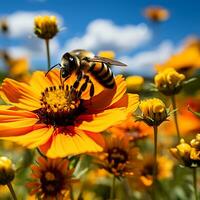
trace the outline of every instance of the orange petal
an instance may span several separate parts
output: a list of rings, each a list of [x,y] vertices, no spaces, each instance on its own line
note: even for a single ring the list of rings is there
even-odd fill
[[[126,83],[121,75],[118,75],[115,79],[116,84],[115,88],[111,89],[109,89],[105,88],[102,92],[92,98],[91,100],[85,101],[85,108],[86,106],[89,112],[91,111],[92,112],[95,110],[102,110],[110,106],[118,101],[122,98],[126,91]]]
[[[11,136],[17,136],[25,134],[33,130],[33,126],[38,122],[38,119],[36,118],[25,118],[20,120],[8,122],[2,123],[0,123],[0,137],[6,137],[4,138]]]
[[[53,85],[58,85],[60,82],[58,70],[51,70],[53,71],[49,72],[47,76],[45,76],[45,72],[39,71],[34,72],[30,81],[30,86],[34,88],[36,93],[38,94],[36,95],[40,95],[42,91],[43,92],[47,87],[49,87]]]
[[[53,132],[53,127],[47,128],[46,125],[42,125],[40,126],[35,126],[34,129],[36,130],[31,131],[26,134],[18,136],[10,137],[5,137],[2,139],[7,139],[7,140],[15,142],[23,146],[25,146],[29,148],[35,148],[41,145],[42,145],[48,141],[51,136]]]
[[[126,108],[114,108],[116,109],[111,109],[105,110],[102,112],[95,114],[81,115],[77,118],[77,122],[81,122],[79,124],[77,123],[76,127],[77,125],[79,129],[85,130],[93,132],[100,132],[105,130],[111,126],[112,126],[119,123],[121,121],[125,120],[127,115],[126,112]]]
[[[95,152],[102,151],[102,147],[92,139],[92,137],[77,129],[70,128],[67,130],[66,128],[65,133],[59,133],[54,135],[49,142],[49,143],[44,145],[40,147],[41,151],[45,153],[48,157],[53,158],[61,157],[65,157],[69,155],[75,155],[87,152]]]
[[[7,106],[7,109],[6,106],[0,106],[0,124],[4,122],[14,122],[20,120],[22,120],[28,118],[35,118],[35,119],[39,117],[37,115],[33,113],[28,111],[14,110],[8,110],[13,107]]]
[[[0,92],[1,97],[6,103],[11,104],[19,108],[32,111],[37,109],[40,108],[40,102],[39,100],[40,98],[41,97],[36,94],[35,90],[28,85],[24,83],[18,82],[14,80],[6,78],[2,84],[2,86]]]
[[[127,113],[132,113],[138,108],[139,102],[139,95],[135,94],[127,94],[122,97],[124,98],[122,98],[117,102],[111,106],[110,105],[109,109],[119,107],[126,107],[127,109],[126,108]]]

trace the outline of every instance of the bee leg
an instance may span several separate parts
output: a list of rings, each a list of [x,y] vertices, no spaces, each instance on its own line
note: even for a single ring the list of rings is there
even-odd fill
[[[89,76],[85,75],[82,77],[86,80],[85,81],[81,87],[78,93],[78,96],[79,98],[86,89],[89,82],[90,81]]]
[[[84,76],[84,74],[81,70],[80,72],[77,72],[78,76],[76,81],[74,82],[73,87],[73,88],[77,89],[81,80]]]
[[[92,81],[90,79],[89,82],[91,84],[90,89],[90,97],[91,99],[94,95],[94,85]]]

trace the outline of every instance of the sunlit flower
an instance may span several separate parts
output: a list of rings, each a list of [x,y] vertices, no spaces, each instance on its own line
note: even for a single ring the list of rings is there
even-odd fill
[[[29,64],[28,59],[24,57],[22,58],[13,58],[8,55],[6,56],[5,54],[4,59],[6,66],[7,64],[9,76],[14,79],[19,81],[26,82],[30,79],[29,70]]]
[[[4,156],[3,156],[1,157],[0,158],[0,185],[5,185],[12,181],[13,180],[15,175],[15,171],[14,166],[11,160]]]
[[[57,34],[59,30],[58,29],[57,20],[55,16],[39,16],[35,17],[35,22],[34,20],[35,24],[34,31],[36,35],[40,38],[45,39],[47,40],[52,38]]]
[[[167,109],[165,105],[160,99],[156,98],[151,98],[153,99],[148,99],[141,101],[139,107],[142,113],[141,116],[137,116],[139,117],[138,119],[143,121],[150,126],[157,126],[161,124],[162,122],[166,120],[169,114],[168,113]]]
[[[162,7],[158,6],[151,6],[147,8],[146,8],[144,12],[145,17],[154,22],[159,22],[166,21],[169,17],[169,11],[166,9]]]
[[[106,138],[106,144],[104,149],[103,152],[97,154],[97,161],[96,161],[101,167],[105,169],[109,172],[117,177],[121,177],[128,176],[126,177],[138,176],[140,165],[141,167],[141,160],[140,155],[137,148],[129,146],[129,141],[127,137],[122,137],[120,138],[113,136],[111,137]]]
[[[100,51],[98,52],[98,56],[99,56],[111,59],[115,59],[115,52],[110,50],[111,51]]]
[[[114,126],[108,129],[108,131],[120,138],[126,136],[124,137],[128,137],[131,142],[135,141],[139,139],[142,139],[148,136],[153,134],[152,131],[152,130],[149,126],[144,123],[137,121],[136,120],[132,115],[129,115],[126,120],[117,125]]]
[[[154,157],[151,155],[145,155],[143,161],[144,159],[142,167],[141,172],[140,180],[143,185],[147,187],[152,185],[153,181],[153,173]],[[157,161],[157,175],[156,175],[159,181],[160,180],[165,179],[171,177],[172,175],[173,161],[168,158],[164,156],[158,156]]]
[[[191,140],[190,144],[185,142],[185,140],[183,139],[180,140],[180,144],[178,144],[175,148],[171,148],[170,151],[175,158],[185,166],[190,167],[196,167],[200,166],[200,151],[198,143],[199,139],[199,134],[197,134],[196,139]]]
[[[200,51],[197,49],[199,48],[185,48],[185,49],[178,53],[171,56],[167,61],[162,64],[158,64],[155,66],[157,71],[159,72],[162,71],[167,68],[173,68],[178,72],[183,74],[187,76],[190,76],[194,71],[195,70],[200,68]]]
[[[126,79],[127,86],[127,90],[131,92],[137,92],[141,90],[144,83],[144,78],[141,76],[128,76]]]
[[[160,92],[168,96],[177,94],[181,89],[182,87],[183,80],[185,79],[185,75],[179,73],[175,71],[176,70],[172,68],[168,68],[163,71],[159,73],[154,77],[154,81],[157,88]]]
[[[37,160],[37,164],[31,166],[32,172],[31,176],[33,180],[31,182],[27,183],[27,187],[31,190],[30,195],[34,195],[40,199],[46,200],[55,199],[66,199],[64,200],[70,199],[69,197],[69,193],[71,186],[72,183],[76,181],[72,179],[72,176],[74,169],[68,169],[69,165],[69,161],[66,159],[60,159],[62,158],[54,159],[47,158],[41,157],[40,156]]]
[[[81,88],[85,80],[81,80],[79,87],[74,91],[71,86],[76,81],[76,76],[72,76],[61,86],[60,79],[59,70],[53,70],[45,77],[45,72],[35,72],[30,80],[29,84],[22,83],[9,79],[5,79],[1,88],[1,96],[4,101],[13,106],[0,106],[0,138],[13,141],[30,148],[34,148],[38,147],[43,153],[52,158],[78,154],[86,152],[94,152],[101,151],[104,144],[104,140],[100,132],[105,130],[111,126],[116,124],[125,119],[128,114],[133,112],[138,107],[138,95],[130,94],[126,94],[126,85],[124,79],[120,75],[115,78],[116,86],[112,89],[106,89],[90,77],[95,86],[95,93],[91,100],[89,93],[90,87],[88,86],[85,91]]]

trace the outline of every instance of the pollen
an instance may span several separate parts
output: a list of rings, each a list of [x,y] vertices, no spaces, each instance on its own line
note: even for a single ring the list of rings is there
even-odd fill
[[[54,174],[50,172],[46,172],[45,175],[46,180],[51,181],[55,180],[55,175]]]
[[[63,126],[71,124],[73,124],[73,120],[77,113],[80,107],[81,101],[78,95],[78,90],[77,92],[74,88],[67,86],[53,86],[46,88],[41,94],[41,100],[40,98],[41,108],[35,113],[37,113],[42,122],[56,126]]]

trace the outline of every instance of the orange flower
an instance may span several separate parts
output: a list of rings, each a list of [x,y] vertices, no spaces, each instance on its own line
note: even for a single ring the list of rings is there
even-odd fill
[[[145,155],[143,165],[141,171],[140,181],[139,185],[147,187],[151,186],[153,182],[153,171],[154,159],[152,155]],[[159,180],[165,179],[171,177],[172,175],[173,161],[168,158],[164,156],[158,156],[157,163],[157,176]]]
[[[144,12],[144,15],[150,20],[154,22],[161,22],[167,20],[169,18],[169,14],[168,10],[159,6],[151,6],[147,8],[146,8]]]
[[[76,181],[71,179],[73,178],[72,177],[73,169],[69,170],[68,168],[69,162],[67,159],[60,159],[62,158],[54,159],[48,159],[50,158],[45,159],[44,157],[39,157],[37,161],[37,164],[31,166],[32,172],[31,176],[33,179],[31,182],[27,183],[27,187],[31,189],[30,196],[34,195],[40,199],[46,200],[61,199],[69,200],[70,199],[69,194],[69,190],[70,192],[71,184]]]
[[[114,136],[110,137],[106,137],[106,144],[103,152],[98,153],[96,156],[97,160],[96,161],[100,166],[109,172],[117,177],[121,177],[128,176],[126,177],[138,176],[139,171],[141,164],[141,157],[137,148],[130,145],[127,137],[123,137],[119,138]]]
[[[200,52],[198,48],[194,47],[189,47],[187,48],[186,48],[180,52],[171,56],[167,61],[162,64],[157,64],[155,67],[158,72],[162,71],[167,68],[173,68],[180,73],[182,73],[186,75],[186,76],[190,76],[194,71],[196,69],[200,68]]]
[[[6,78],[3,82],[0,93],[3,100],[13,106],[0,106],[0,138],[13,141],[30,148],[38,147],[43,153],[52,158],[60,157],[64,157],[68,155],[74,155],[86,152],[94,152],[101,151],[104,144],[103,138],[99,132],[103,131],[113,125],[118,123],[126,118],[127,114],[134,111],[138,105],[138,95],[130,94],[126,94],[126,85],[122,76],[115,77],[116,86],[112,89],[106,89],[91,78],[95,86],[95,94],[91,100],[89,95],[90,87],[87,87],[84,92],[82,87],[84,80],[82,80],[78,88],[74,91],[70,86],[76,81],[76,76],[71,76],[61,87],[59,70],[53,70],[46,77],[44,72],[36,71],[28,84],[22,83]]]
[[[133,141],[144,138],[152,134],[152,130],[151,127],[150,127],[144,123],[136,120],[132,115],[129,115],[126,120],[121,123],[110,128],[109,129],[110,132],[118,137],[128,137],[130,141]]]

